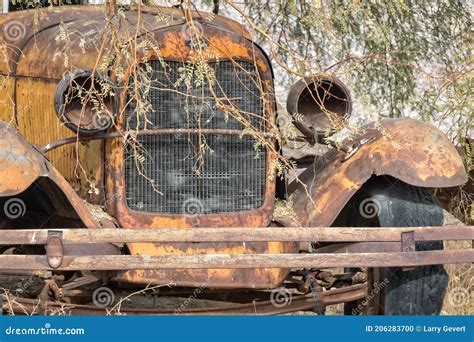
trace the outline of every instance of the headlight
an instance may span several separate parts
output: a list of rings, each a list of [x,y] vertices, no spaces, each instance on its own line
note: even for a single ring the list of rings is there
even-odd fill
[[[119,104],[118,90],[115,84],[107,77],[98,73],[92,74],[92,71],[78,71],[71,75],[66,76],[59,82],[55,97],[55,106],[56,112],[61,121],[70,129],[77,134],[90,136],[105,131],[114,124]]]
[[[330,130],[337,119],[351,114],[352,108],[352,102],[349,90],[343,82],[334,77],[317,77],[315,78],[306,78],[302,79],[293,85],[288,96],[287,105],[287,110],[290,115],[301,114],[303,118],[302,122],[295,121],[295,126],[304,133],[304,127],[300,129],[299,125],[313,128],[318,132],[324,132]]]

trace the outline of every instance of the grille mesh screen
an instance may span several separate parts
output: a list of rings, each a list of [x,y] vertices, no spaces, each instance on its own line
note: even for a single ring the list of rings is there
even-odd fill
[[[137,162],[130,150],[126,149],[125,173],[126,187],[126,200],[129,207],[134,210],[148,212],[192,215],[241,211],[259,208],[263,203],[266,173],[266,154],[264,149],[255,149],[255,140],[250,137],[231,136],[212,134],[203,136],[183,134],[143,136],[138,138],[142,149],[144,158],[137,169]],[[208,84],[196,85],[197,73],[191,73],[191,88],[187,87],[184,81],[179,81],[185,66],[178,62],[166,62],[165,67],[159,61],[152,61],[152,86],[147,95],[153,109],[147,116],[146,129],[161,128],[190,128],[243,130],[244,126],[231,116],[216,108],[216,101],[210,90]],[[254,65],[250,63],[225,61],[208,64],[215,73],[215,81],[212,88],[218,98],[225,98],[239,108],[240,115],[255,128],[264,131],[263,104],[258,88]],[[145,123],[141,117],[138,121],[135,115],[129,115],[127,122],[130,129],[145,128]],[[204,155],[200,151],[204,141],[209,148]],[[129,114],[134,113],[134,108],[130,108]]]

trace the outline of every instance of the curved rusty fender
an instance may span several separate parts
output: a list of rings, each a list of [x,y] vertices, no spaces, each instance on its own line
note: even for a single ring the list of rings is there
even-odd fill
[[[93,218],[82,200],[76,193],[65,179],[35,147],[26,141],[22,135],[6,123],[0,120],[0,197],[8,197],[17,195],[23,192],[39,178],[43,177],[51,179],[65,195],[86,227],[91,228],[99,228],[98,224]]]
[[[344,160],[344,152],[334,154],[332,158],[323,165],[308,168],[300,177],[301,184],[294,182],[290,185],[290,192],[294,194],[294,208],[302,226],[328,226],[332,224],[338,215],[351,198],[372,175],[389,175],[415,186],[426,187],[451,187],[460,185],[467,182],[467,175],[462,160],[454,146],[444,134],[434,126],[417,120],[407,119],[387,119],[367,127],[364,134],[359,137],[360,140],[371,136],[370,142],[362,146],[351,158]],[[279,218],[280,223],[291,226],[295,224]],[[307,186],[305,191],[303,184]]]

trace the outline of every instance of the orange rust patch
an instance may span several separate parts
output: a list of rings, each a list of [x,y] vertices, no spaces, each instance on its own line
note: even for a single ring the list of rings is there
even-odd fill
[[[291,190],[300,192],[296,195],[294,208],[303,225],[312,226],[330,226],[348,201],[361,186],[373,175],[390,175],[414,186],[429,187],[451,187],[463,184],[467,181],[467,177],[462,160],[455,148],[446,136],[432,125],[419,121],[407,119],[394,119],[390,120],[382,120],[383,135],[379,129],[368,127],[376,138],[373,142],[362,146],[349,160],[343,161],[344,154],[340,153],[315,175],[312,168],[306,170],[300,177],[303,183],[307,185],[310,190],[314,205],[308,199],[302,185],[294,184]],[[292,225],[291,221],[284,224]]]

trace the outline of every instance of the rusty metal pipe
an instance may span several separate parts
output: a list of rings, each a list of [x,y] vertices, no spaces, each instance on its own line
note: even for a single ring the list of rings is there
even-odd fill
[[[116,138],[125,137],[131,133],[141,136],[166,135],[175,134],[193,134],[191,135],[200,134],[229,135],[233,136],[250,135],[250,133],[239,130],[217,129],[156,129],[154,130],[143,130],[126,132],[120,131],[99,134],[92,136],[79,136],[66,138],[49,143],[39,148],[42,153],[46,153],[62,146],[78,142],[84,142],[96,140],[102,140],[112,138]],[[274,137],[271,133],[259,132],[260,135],[264,138],[270,138]],[[303,137],[297,137],[290,140],[293,141],[302,142],[307,140]]]

